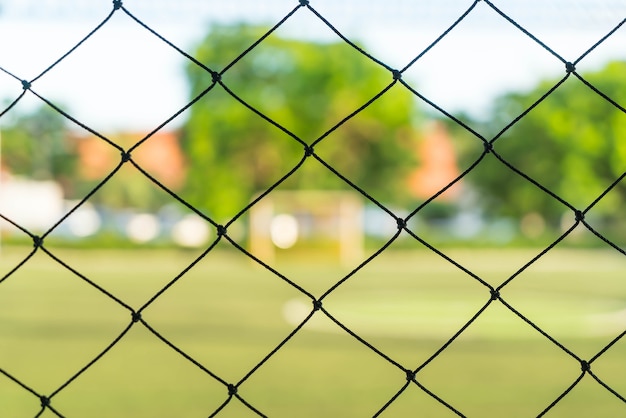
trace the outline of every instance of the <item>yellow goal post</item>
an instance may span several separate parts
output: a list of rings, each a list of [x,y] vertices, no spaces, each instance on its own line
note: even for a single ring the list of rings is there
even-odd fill
[[[253,206],[250,211],[249,234],[249,246],[251,252],[262,260],[269,263],[276,261],[277,250],[287,250],[296,246],[305,250],[315,242],[327,242],[329,248],[338,248],[338,258],[343,265],[352,265],[362,260],[364,249],[363,201],[357,193],[346,191],[329,191],[317,190],[297,191],[274,191]]]

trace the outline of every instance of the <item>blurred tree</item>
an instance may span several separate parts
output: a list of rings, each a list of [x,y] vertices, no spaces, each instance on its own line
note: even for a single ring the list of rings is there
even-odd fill
[[[12,119],[3,119],[2,136],[2,163],[10,172],[39,180],[48,179],[53,179],[61,183],[64,188],[71,188],[75,174],[78,157],[75,145],[68,134],[66,119],[52,108],[43,105],[27,113],[18,114]]]
[[[494,150],[512,165],[578,209],[583,210],[626,171],[626,114],[596,93],[572,75],[546,99],[494,142]],[[565,206],[507,168],[491,155],[487,155],[476,170],[467,178],[480,193],[483,204],[495,214],[518,217],[534,212],[542,215],[549,225],[558,226],[562,215],[569,210]],[[543,81],[529,92],[506,94],[496,101],[493,115],[486,123],[468,122],[489,139],[524,111],[543,94],[556,84],[557,80]],[[624,78],[626,62],[613,62],[600,71],[582,74],[583,78],[622,106],[626,106],[626,84]],[[622,182],[591,211],[597,217],[615,217],[626,200],[626,183]],[[480,154],[482,146],[478,138],[466,138],[465,142],[476,146],[466,147],[464,153],[466,165]],[[455,129],[457,137],[470,135],[465,130]]]
[[[307,144],[311,144],[327,130],[372,98],[393,80],[391,72],[363,56],[344,43],[317,43],[282,38],[273,33],[253,50],[224,72],[221,80],[231,91],[291,132]],[[296,165],[304,155],[304,146],[251,111],[228,94],[220,85],[216,86],[191,108],[189,118],[183,130],[183,146],[189,165],[185,197],[217,218],[232,216],[246,205],[254,194],[269,187]],[[412,122],[415,116],[415,101],[411,94],[398,83],[372,106],[366,109],[315,146],[315,152],[353,182],[380,199],[398,199],[406,185],[403,176],[414,162]],[[235,25],[231,26],[215,26],[197,48],[195,57],[213,71],[219,72],[265,33],[265,28]],[[288,188],[348,188],[345,184],[311,157],[286,183]],[[212,84],[212,74],[191,63],[187,68],[192,98]]]

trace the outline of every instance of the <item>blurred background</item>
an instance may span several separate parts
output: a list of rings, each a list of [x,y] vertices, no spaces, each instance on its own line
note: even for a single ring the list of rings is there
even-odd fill
[[[314,7],[341,33],[391,69],[404,69],[403,80],[437,108],[398,85],[318,145],[319,156],[401,217],[413,212],[409,225],[419,235],[439,243],[477,242],[484,245],[549,242],[573,224],[573,210],[507,168],[491,158],[434,200],[427,201],[476,162],[484,147],[477,134],[489,140],[565,75],[564,63],[491,9],[480,5],[432,49],[405,68],[466,11],[469,2],[449,0],[421,5],[398,0],[388,4],[318,1]],[[119,12],[79,48],[38,77],[85,36],[111,11],[109,3],[4,1],[0,2],[0,36],[9,40],[1,45],[0,99],[6,107],[22,93],[21,80],[34,80],[32,90],[126,150],[168,122],[132,153],[136,162],[149,174],[220,224],[226,222],[295,166],[302,154],[302,145],[246,109],[221,89],[214,89],[191,108],[170,119],[212,82],[209,74],[126,15]],[[389,84],[389,70],[351,49],[313,13],[301,9],[257,48],[224,75],[224,83],[241,98],[306,143],[311,143]],[[2,138],[2,213],[28,229],[45,231],[117,167],[120,151],[28,93],[0,119]],[[503,134],[496,149],[508,162],[576,208],[583,210],[623,173],[624,159],[617,137],[625,115],[577,80],[569,80],[527,117]],[[121,238],[142,244],[206,245],[212,229],[136,170],[126,167],[50,234],[64,240],[117,241]],[[175,4],[164,2],[130,1],[123,5],[140,20],[177,47],[219,72],[295,6],[287,1],[224,3],[186,0]],[[564,60],[574,62],[619,23],[626,6],[619,2],[511,2],[499,7]],[[623,103],[624,33],[619,30],[576,63],[576,70],[618,103]],[[315,163],[308,163],[279,187],[286,190],[347,190],[351,187]],[[396,220],[367,200],[362,202],[362,242],[384,241],[395,233]],[[594,225],[609,235],[624,228],[620,207],[625,191],[620,183],[592,212]],[[305,218],[323,220],[300,207],[283,207],[301,233],[307,229]],[[250,234],[248,213],[230,231],[243,240]],[[6,240],[21,236],[4,221],[1,228]],[[467,124],[474,134],[450,120],[444,112]],[[593,246],[594,238],[577,240]],[[239,170],[222,170],[235,164]]]
[[[553,417],[624,415],[626,290],[624,286],[626,128],[626,34],[623,28],[626,0],[512,0],[492,2],[533,36],[529,36],[482,0],[309,1],[317,14],[297,1],[128,0],[112,15],[113,2],[86,0],[0,0],[0,392],[0,417],[54,416],[46,401],[64,416],[112,417],[244,416],[371,416],[386,408],[384,416],[453,416],[457,410],[469,416],[536,416],[547,407]],[[252,50],[247,50],[288,14],[289,18]],[[407,370],[414,370],[421,385],[407,384]],[[490,140],[494,153],[484,152]]]

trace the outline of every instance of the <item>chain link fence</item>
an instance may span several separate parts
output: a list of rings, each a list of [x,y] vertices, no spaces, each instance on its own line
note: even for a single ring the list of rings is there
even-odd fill
[[[119,0],[115,0],[110,14],[82,40],[37,76],[28,80],[0,66],[1,71],[21,84],[23,91],[0,113],[1,118],[27,95],[33,95],[75,124],[95,135],[104,143],[118,151],[121,157],[116,167],[71,210],[43,234],[38,235],[3,214],[1,218],[32,239],[33,250],[0,279],[0,291],[37,253],[46,255],[83,282],[128,312],[129,320],[122,332],[109,342],[103,350],[52,391],[44,393],[21,376],[12,372],[11,364],[0,358],[0,378],[30,394],[39,411],[34,416],[70,416],[54,402],[63,392],[80,383],[79,377],[88,372],[109,355],[114,347],[123,342],[132,328],[143,327],[206,376],[223,386],[223,398],[218,407],[205,413],[209,416],[222,416],[233,401],[239,401],[247,410],[248,415],[275,416],[274,412],[265,410],[247,397],[248,383],[315,318],[323,316],[393,369],[399,372],[396,391],[370,416],[393,416],[393,405],[405,396],[409,388],[416,387],[445,408],[451,415],[466,416],[461,406],[447,400],[446,391],[430,389],[421,379],[423,373],[433,361],[440,358],[488,311],[498,306],[509,311],[573,361],[577,376],[550,402],[537,412],[537,416],[547,415],[582,382],[590,380],[598,384],[612,397],[626,404],[626,395],[603,380],[603,376],[594,371],[594,364],[613,349],[624,337],[626,330],[618,334],[593,355],[584,358],[529,318],[523,311],[507,300],[504,290],[540,259],[556,247],[577,228],[585,228],[599,238],[610,250],[621,256],[626,255],[624,249],[595,229],[587,219],[598,203],[623,181],[626,171],[611,184],[586,207],[576,207],[532,177],[512,164],[498,152],[498,140],[561,85],[575,77],[600,97],[625,114],[625,107],[577,73],[577,66],[591,52],[621,28],[623,20],[581,55],[573,58],[562,56],[488,0],[476,0],[431,44],[402,68],[392,68],[354,43],[333,26],[332,19],[324,16],[316,10],[314,1],[299,0],[288,13],[265,34],[223,69],[209,68],[147,25]],[[389,84],[377,95],[352,112],[318,139],[308,142],[293,134],[289,135],[302,146],[302,161],[293,171],[265,190],[225,224],[220,224],[150,175],[133,157],[134,153],[183,112],[212,90],[221,89],[233,95],[222,79],[224,74],[237,66],[238,61],[256,48],[263,48],[263,40],[296,14],[308,14],[311,19],[318,19],[331,29],[340,40],[371,61],[387,69],[389,73]],[[79,272],[70,261],[60,258],[55,251],[46,245],[46,239],[76,211],[84,205],[119,172],[122,167],[132,165],[151,182],[210,224],[217,237],[202,254],[141,305],[135,305],[118,297],[96,281]],[[131,147],[126,149],[80,121],[37,92],[37,82],[81,47],[89,47],[85,41],[105,26],[115,14],[124,14],[177,52],[212,76],[212,85]],[[278,281],[285,283],[310,301],[311,305],[302,321],[237,381],[231,381],[179,347],[144,317],[143,312],[178,283],[184,282],[195,265],[212,253],[220,243],[230,245],[251,261],[264,269]],[[365,199],[395,219],[398,230],[385,244],[325,291],[317,293],[298,284],[297,278],[289,277],[247,249],[231,237],[230,231],[235,222],[281,185],[307,160],[316,160]],[[420,101],[457,124],[482,143],[484,149],[480,156],[455,179],[407,215],[401,217],[344,176],[316,152],[332,137],[333,131],[379,99],[388,89],[407,89]],[[357,280],[362,270],[385,252],[401,235],[410,237],[483,288],[486,301],[475,314],[465,320],[463,325],[425,360],[418,364],[406,364],[347,325],[323,302],[342,285]],[[562,63],[563,77],[493,137],[485,137],[441,107],[421,94],[419,90],[404,79],[403,74],[452,32],[479,7],[490,9]],[[471,173],[483,161],[489,158],[499,160],[502,170],[510,170],[566,207],[571,213],[571,224],[552,243],[529,259],[524,265],[496,286],[431,244],[409,227],[409,223],[421,210]],[[245,103],[252,111],[284,132],[288,130],[258,110]],[[533,384],[541,386],[541,378]]]

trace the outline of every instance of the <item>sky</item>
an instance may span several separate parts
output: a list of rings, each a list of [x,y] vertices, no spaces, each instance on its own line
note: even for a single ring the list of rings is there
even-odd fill
[[[113,18],[75,51],[32,84],[34,91],[64,106],[80,121],[103,132],[149,130],[166,120],[188,101],[188,92],[184,73],[185,59],[177,52],[143,28],[119,10]],[[563,63],[510,24],[484,2],[480,2],[463,22],[405,72],[403,77],[422,94],[450,112],[464,111],[478,117],[486,115],[494,98],[506,92],[529,89],[541,79],[561,76],[566,72]],[[406,0],[311,0],[310,4],[348,38],[361,42],[369,53],[395,68],[402,68],[446,30],[473,2],[469,0],[410,1]],[[91,0],[0,0],[0,66],[20,79],[32,80],[68,51],[103,20],[112,9],[112,2]],[[626,0],[491,0],[494,4],[568,61],[574,61],[626,17]],[[180,48],[190,52],[214,22],[225,23],[239,21],[264,24],[276,23],[300,3],[294,0],[240,1],[209,0],[126,0],[123,7]],[[278,30],[278,35],[328,42],[338,40],[337,36],[306,8],[301,8]],[[587,55],[576,68],[581,72],[599,69],[609,60],[626,58],[626,26]],[[21,92],[21,82],[0,72],[0,102],[15,99]],[[27,111],[39,102],[29,93],[14,111]],[[168,125],[173,128],[183,123],[183,115]]]

